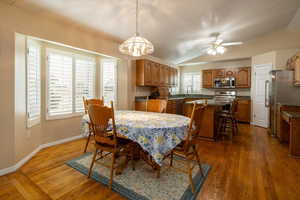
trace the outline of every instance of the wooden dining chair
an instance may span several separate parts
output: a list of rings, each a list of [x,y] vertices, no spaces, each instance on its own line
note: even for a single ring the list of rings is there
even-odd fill
[[[165,113],[167,109],[167,104],[168,100],[162,99],[150,99],[152,100],[147,100],[146,103],[146,112],[152,112]]]
[[[113,176],[115,169],[119,166],[116,166],[116,159],[121,157],[123,155],[129,157],[132,162],[132,166],[134,170],[134,158],[133,160],[134,153],[134,149],[131,140],[123,138],[119,138],[117,135],[114,115],[114,111],[113,102],[111,102],[111,108],[105,106],[95,105],[92,104],[88,106],[88,112],[95,141],[95,150],[90,167],[88,177],[91,177],[92,169],[96,160],[98,161],[104,158],[109,155],[111,155],[111,161],[112,159],[111,165],[104,164],[99,162],[102,166],[110,168],[110,174],[109,187],[111,190],[113,180]],[[108,131],[109,121],[111,120],[112,126],[112,131]],[[99,156],[97,159],[97,154]]]
[[[84,97],[83,96],[83,101],[85,112],[85,114],[88,114],[88,106],[91,105],[99,105],[103,106],[104,104],[104,100],[103,96],[102,99],[87,99]],[[92,134],[91,127],[89,123],[89,131],[86,143],[84,149],[84,153],[86,153],[90,140],[90,138]]]
[[[84,96],[83,99],[84,106],[85,112],[85,114],[88,114],[88,105],[93,104],[100,105],[104,105],[104,100],[103,96],[102,99],[95,99],[97,98],[90,99],[86,99]]]
[[[196,105],[196,103],[194,103],[193,109],[192,111],[190,123],[188,129],[188,133],[186,137],[178,146],[174,148],[168,156],[170,157],[170,167],[171,167],[180,172],[186,173],[188,176],[192,192],[194,193],[195,191],[195,186],[193,182],[192,172],[195,166],[198,165],[200,172],[201,176],[205,176],[204,175],[201,165],[200,158],[199,154],[197,150],[197,138],[199,131],[201,127],[199,127],[200,123],[196,123],[203,117],[203,113],[207,106],[203,105]],[[174,161],[175,156],[181,159],[177,159],[178,162],[183,162],[185,166],[186,169],[179,167],[174,166],[173,159]]]

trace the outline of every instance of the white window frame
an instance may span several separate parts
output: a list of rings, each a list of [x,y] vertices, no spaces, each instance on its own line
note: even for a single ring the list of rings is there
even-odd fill
[[[103,88],[104,84],[103,73],[103,61],[109,60],[114,62],[114,79],[115,84],[114,85],[114,89],[115,93],[114,94],[114,98],[113,102],[114,104],[114,108],[118,108],[117,107],[118,100],[117,102],[118,96],[118,73],[117,75],[118,69],[117,71],[118,65],[118,61],[117,59],[107,58],[101,58],[100,61],[100,83],[101,81],[100,90],[101,98],[103,97],[105,102],[105,100]],[[110,107],[110,102],[109,105]]]
[[[97,70],[97,65],[96,58],[90,56],[86,56],[82,55],[74,54],[73,63],[73,75],[74,79],[73,84],[73,102],[74,100],[73,107],[73,112],[75,113],[75,117],[76,116],[84,114],[84,108],[82,112],[76,112],[76,59],[83,59],[90,60],[95,62],[94,77],[94,89],[93,87],[94,93],[94,97],[91,98],[95,98],[97,97],[96,86],[97,82],[96,78]]]
[[[191,90],[188,91],[190,95],[191,94],[196,94],[197,92],[201,92],[202,85],[201,84],[201,73],[199,72],[186,72],[182,74],[182,92],[184,93],[188,92],[186,90],[184,81],[185,75],[192,75],[192,86]],[[199,87],[199,91],[195,91],[194,88],[193,81],[194,83],[193,78],[196,75],[200,77],[199,80],[200,84]]]
[[[31,40],[27,40],[26,43],[26,54],[25,58],[26,66],[26,103],[26,114],[27,128],[30,128],[39,124],[40,124],[41,120],[41,104],[42,100],[41,93],[41,45]],[[40,58],[39,59],[39,72],[40,84],[39,82],[40,91],[39,96],[40,94],[40,103],[39,107],[40,112],[38,116],[32,119],[29,118],[29,111],[28,92],[28,56],[29,46],[33,46],[39,49]]]
[[[46,86],[45,84],[46,90],[46,96],[45,94],[46,100],[46,112],[45,110],[46,116],[46,120],[54,120],[63,119],[81,116],[84,114],[84,110],[83,112],[76,112],[75,106],[76,96],[76,69],[76,61],[75,63],[76,58],[91,59],[96,61],[96,58],[92,56],[86,56],[78,54],[60,50],[55,49],[51,48],[46,48]],[[72,97],[72,113],[68,114],[63,114],[51,116],[50,117],[48,112],[49,108],[49,92],[48,88],[49,78],[49,68],[48,57],[50,53],[57,53],[72,57],[72,86],[73,90]],[[94,90],[96,94],[96,77],[94,80]],[[96,76],[96,70],[97,64],[95,61],[95,75],[93,76]]]

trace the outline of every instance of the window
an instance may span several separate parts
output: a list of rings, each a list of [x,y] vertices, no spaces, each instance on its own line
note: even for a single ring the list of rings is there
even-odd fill
[[[95,85],[95,61],[93,58],[83,57],[74,54],[52,50],[47,49],[47,63],[48,68],[47,81],[47,118],[52,119],[72,116],[77,114],[83,112],[83,96],[90,98],[94,97]]]
[[[40,89],[41,85],[40,80],[40,48],[37,44],[28,43],[27,46],[27,100],[26,104],[27,114],[27,127],[29,128],[39,123],[40,121],[41,93]]]
[[[93,59],[79,58],[75,60],[76,75],[75,78],[76,89],[75,110],[77,112],[83,112],[84,110],[83,100],[83,96],[88,99],[91,98],[95,97],[95,62]]]
[[[116,104],[116,100],[117,82],[116,73],[117,61],[112,59],[102,59],[101,62],[101,72],[102,88],[102,97],[103,95],[105,105],[110,105],[110,101],[113,101],[115,106]]]
[[[183,76],[183,92],[186,93],[195,93],[200,92],[201,88],[201,82],[200,77],[201,77],[199,73],[184,73]]]

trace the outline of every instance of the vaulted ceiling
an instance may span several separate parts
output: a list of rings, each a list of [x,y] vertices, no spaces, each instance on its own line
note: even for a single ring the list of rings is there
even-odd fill
[[[155,56],[175,64],[190,60],[201,55],[201,50],[205,44],[211,41],[210,35],[215,32],[220,32],[222,37],[226,42],[235,41],[247,41],[264,34],[270,32],[286,27],[293,20],[300,5],[300,0],[189,0],[140,0],[141,4],[140,19],[140,34],[154,43],[155,49],[154,57]],[[18,7],[61,17],[110,35],[122,41],[133,35],[135,31],[135,0],[4,0],[12,3]]]

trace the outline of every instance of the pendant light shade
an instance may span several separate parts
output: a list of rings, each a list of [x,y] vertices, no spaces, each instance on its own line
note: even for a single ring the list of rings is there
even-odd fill
[[[136,0],[136,32],[135,36],[131,37],[125,41],[119,46],[119,50],[121,53],[136,57],[137,57],[154,53],[154,47],[152,43],[146,39],[140,36],[138,32],[138,15],[139,7],[138,0]]]
[[[120,52],[121,52],[124,54],[130,55],[136,57],[137,57],[154,53],[154,47],[151,42],[150,42],[146,39],[137,35],[136,35],[123,42],[119,47]]]

